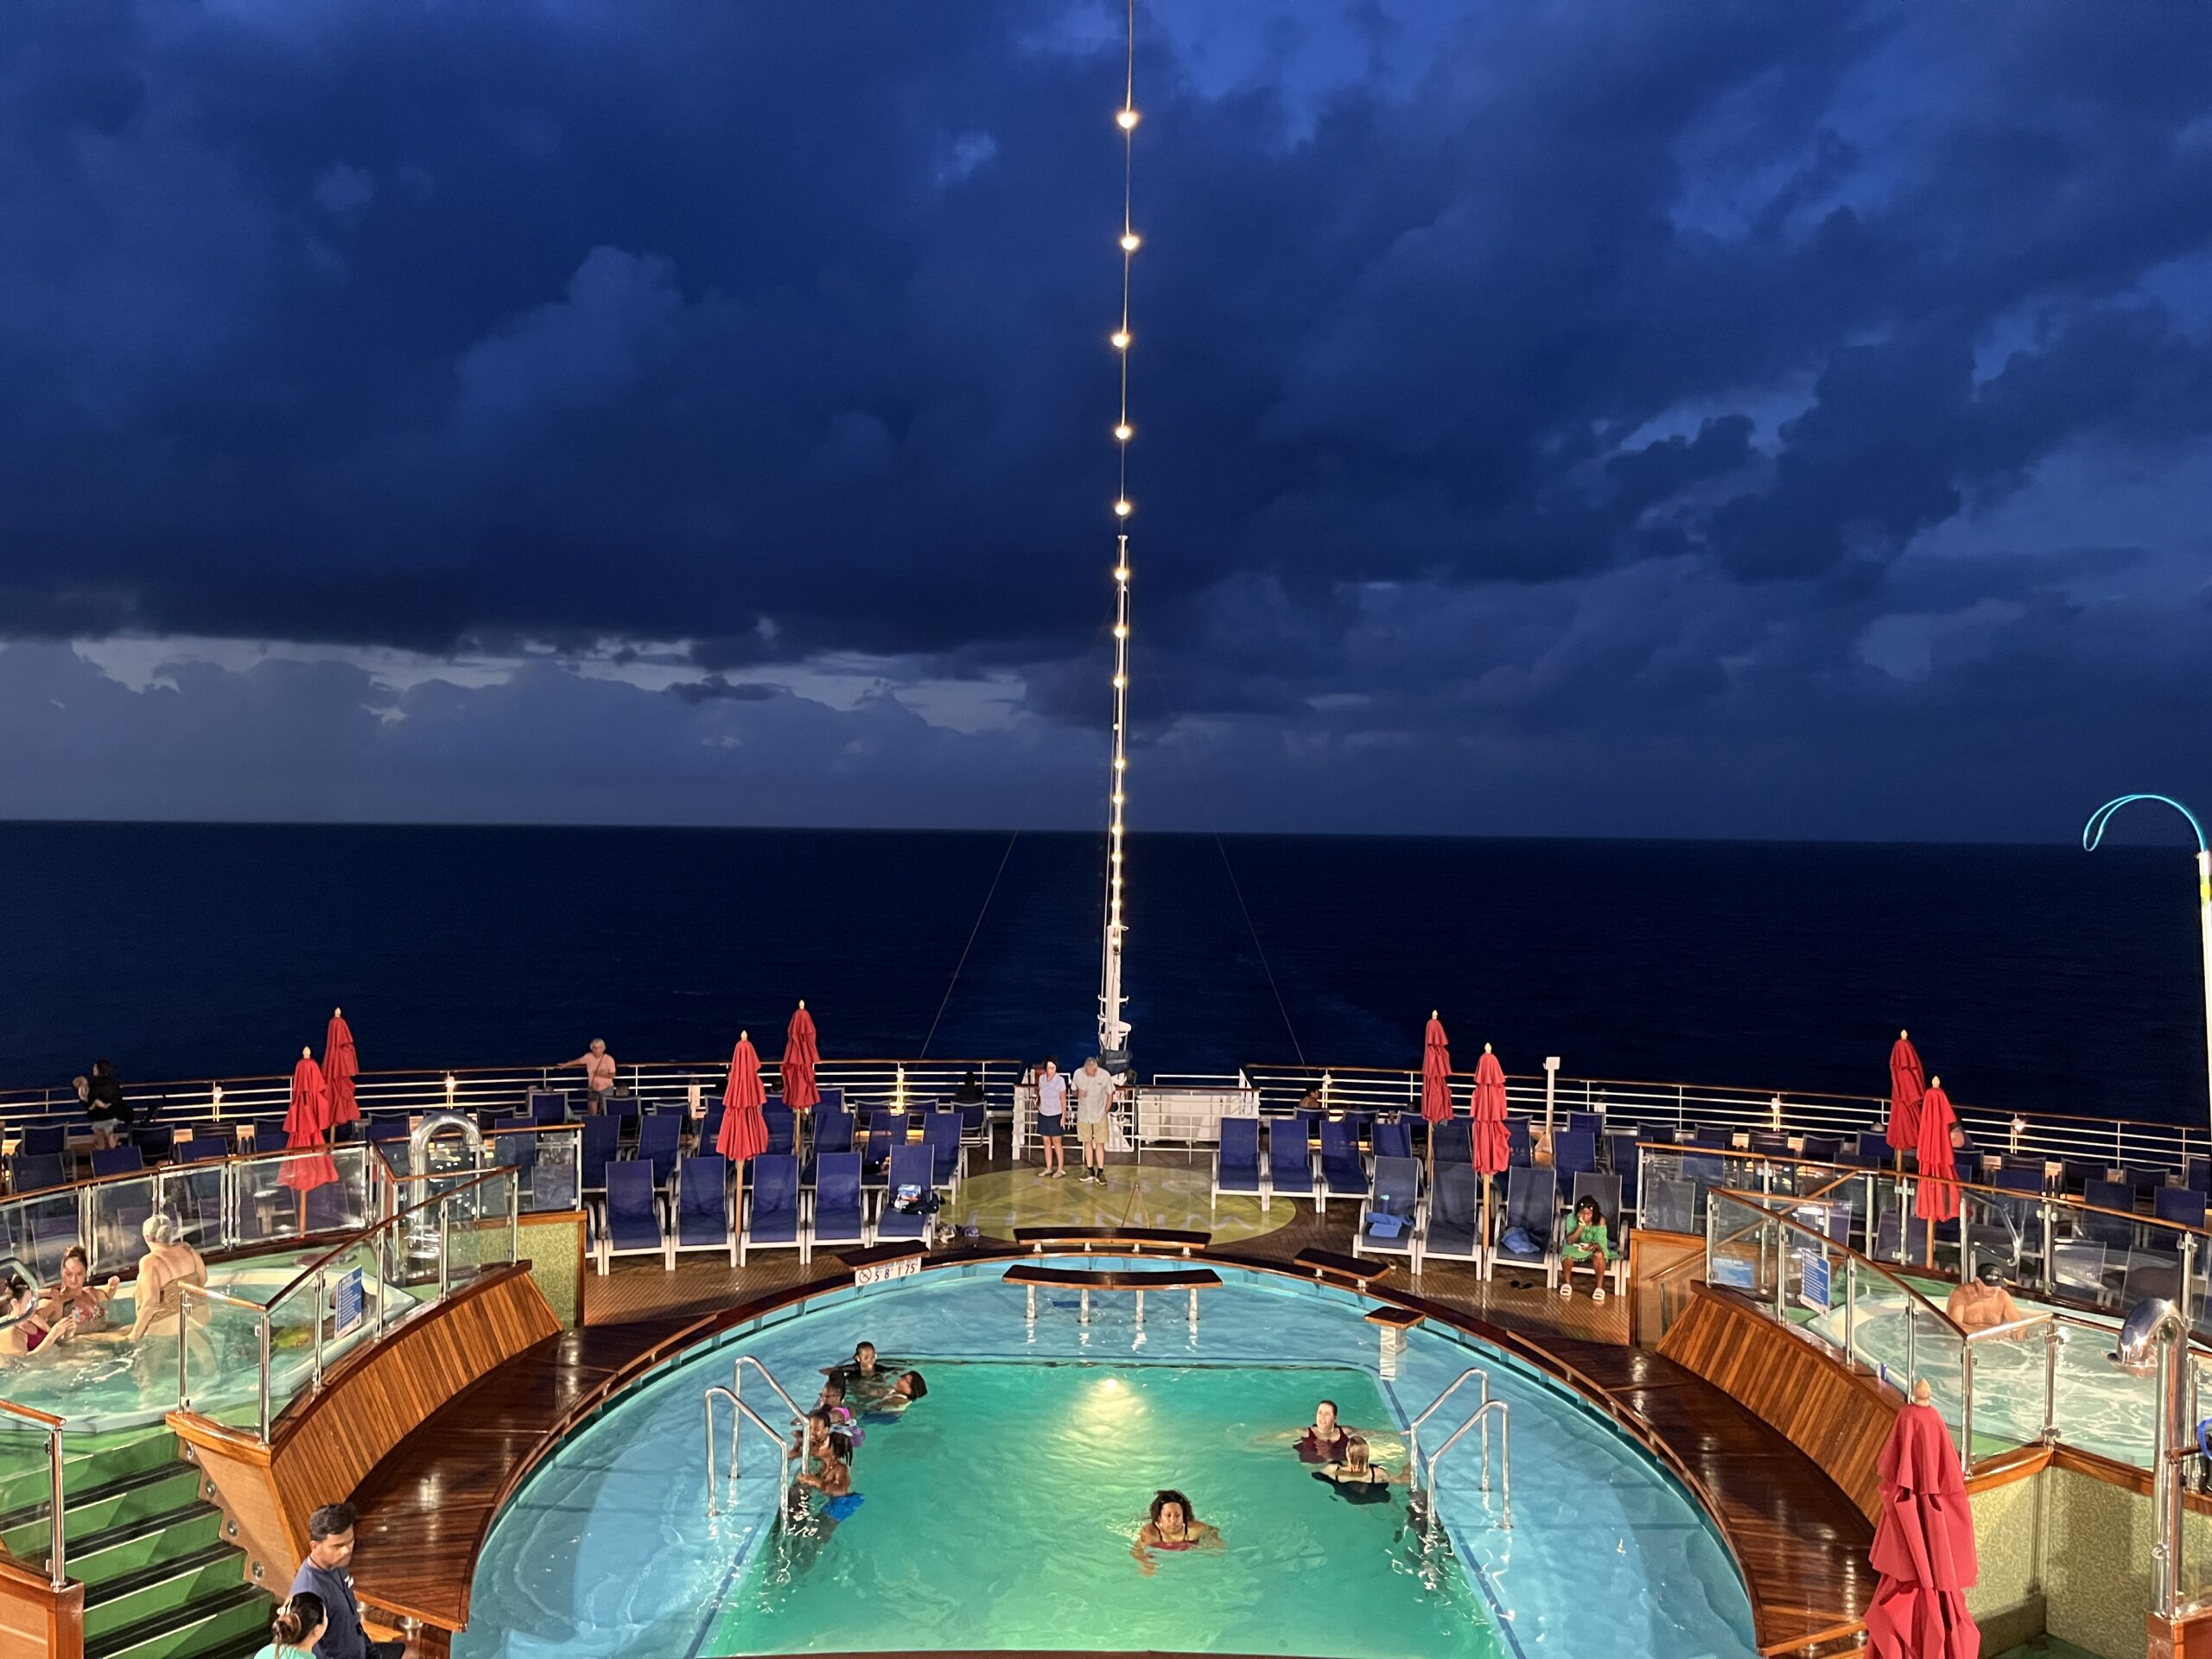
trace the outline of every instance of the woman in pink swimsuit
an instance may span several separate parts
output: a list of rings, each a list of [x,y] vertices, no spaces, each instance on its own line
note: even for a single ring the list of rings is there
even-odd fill
[[[1221,1548],[1222,1542],[1218,1530],[1195,1519],[1188,1497],[1173,1489],[1158,1491],[1149,1508],[1149,1520],[1139,1531],[1131,1552],[1147,1577],[1154,1574],[1157,1565],[1151,1550],[1183,1551],[1197,1548]]]

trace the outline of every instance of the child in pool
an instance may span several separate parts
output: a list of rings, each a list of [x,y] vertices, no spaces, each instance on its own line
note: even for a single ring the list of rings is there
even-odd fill
[[[846,1434],[855,1450],[864,1439],[865,1431],[859,1427],[855,1413],[845,1402],[847,1391],[842,1377],[833,1374],[825,1378],[817,1404],[817,1410],[828,1413],[831,1427]]]
[[[1189,1499],[1178,1491],[1169,1489],[1158,1491],[1149,1508],[1149,1519],[1140,1529],[1130,1551],[1146,1577],[1155,1574],[1157,1565],[1150,1552],[1154,1550],[1182,1551],[1198,1548],[1222,1548],[1218,1529],[1196,1520]]]
[[[870,1418],[880,1421],[895,1421],[910,1406],[925,1396],[928,1389],[919,1371],[909,1370],[898,1374],[887,1390],[867,1403],[864,1408]]]

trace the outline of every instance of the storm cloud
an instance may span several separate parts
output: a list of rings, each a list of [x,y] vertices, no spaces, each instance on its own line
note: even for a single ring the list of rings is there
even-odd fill
[[[551,4],[30,3],[0,22],[0,775],[19,814],[1082,823],[1097,798],[1111,554],[1120,177],[1118,7],[1092,3]],[[2200,8],[1368,3],[1228,0],[1140,11],[1134,496],[1139,826],[2056,837],[2107,792],[2212,785],[2212,28]],[[604,758],[624,787],[586,802],[577,763]]]

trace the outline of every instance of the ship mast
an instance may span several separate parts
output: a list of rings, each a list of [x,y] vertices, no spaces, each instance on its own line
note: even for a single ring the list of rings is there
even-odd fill
[[[1098,1027],[1102,1066],[1115,1073],[1127,1071],[1129,1026],[1122,1017],[1123,863],[1128,745],[1128,697],[1131,600],[1128,522],[1133,510],[1128,486],[1128,457],[1134,430],[1129,419],[1128,363],[1132,346],[1130,284],[1133,257],[1141,243],[1131,221],[1134,134],[1140,118],[1134,104],[1135,0],[1128,0],[1125,97],[1115,119],[1125,142],[1123,222],[1120,238],[1122,283],[1120,324],[1109,338],[1120,360],[1119,416],[1113,430],[1119,464],[1119,487],[1113,508],[1118,526],[1116,562],[1113,570],[1116,597],[1108,858],[1106,874]]]

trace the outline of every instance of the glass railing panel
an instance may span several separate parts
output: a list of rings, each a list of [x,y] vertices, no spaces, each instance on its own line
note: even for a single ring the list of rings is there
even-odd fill
[[[10,1412],[0,1410],[0,1515],[7,1518],[0,1530],[0,1553],[51,1578],[55,1576],[53,1553],[54,1436],[50,1425]]]
[[[1963,1337],[1937,1310],[1917,1299],[1904,1299],[1904,1364],[1891,1370],[1891,1377],[1909,1395],[1915,1379],[1925,1379],[1931,1389],[1931,1403],[1941,1414],[1955,1443],[1965,1449],[1967,1432]]]
[[[156,1205],[178,1224],[182,1241],[204,1252],[226,1248],[231,1241],[226,1196],[229,1178],[225,1162],[171,1165],[160,1173],[156,1191]]]
[[[1737,1291],[1768,1309],[1775,1306],[1781,1268],[1776,1259],[1781,1246],[1780,1234],[1787,1230],[1766,1211],[1715,1190],[1708,1197],[1707,1271],[1707,1283]]]
[[[146,1249],[144,1226],[160,1207],[156,1177],[147,1175],[101,1181],[81,1189],[84,1239],[95,1272],[118,1272],[143,1255]]]
[[[523,1184],[520,1205],[524,1211],[541,1213],[574,1211],[581,1205],[581,1128],[575,1126],[544,1128],[526,1136],[532,1142],[528,1163],[517,1165]]]
[[[270,1409],[272,1417],[314,1386],[343,1356],[373,1338],[395,1313],[385,1306],[387,1296],[397,1294],[384,1283],[378,1237],[370,1236],[346,1244],[285,1287],[270,1305]]]
[[[437,1205],[442,1216],[441,1232],[445,1256],[445,1281],[448,1288],[457,1287],[480,1274],[511,1264],[515,1259],[513,1215],[511,1207],[518,1194],[518,1180],[512,1168],[494,1171],[465,1189],[445,1195]]]
[[[1973,1429],[1977,1459],[2041,1440],[2044,1431],[2056,1325],[2047,1316],[2030,1314],[2023,1323],[1973,1335],[1965,1344],[1972,1361]]]
[[[29,1281],[40,1287],[55,1281],[60,1276],[63,1256],[69,1246],[81,1242],[83,1229],[82,1194],[79,1189],[59,1189],[13,1200],[0,1210],[0,1258],[12,1258],[22,1266]]]
[[[187,1288],[182,1294],[181,1334],[177,1313],[164,1314],[137,1342],[131,1363],[149,1392],[158,1390],[165,1379],[178,1387],[181,1404],[215,1421],[257,1433],[264,1427],[262,1402],[262,1331],[266,1311],[263,1306]]]

